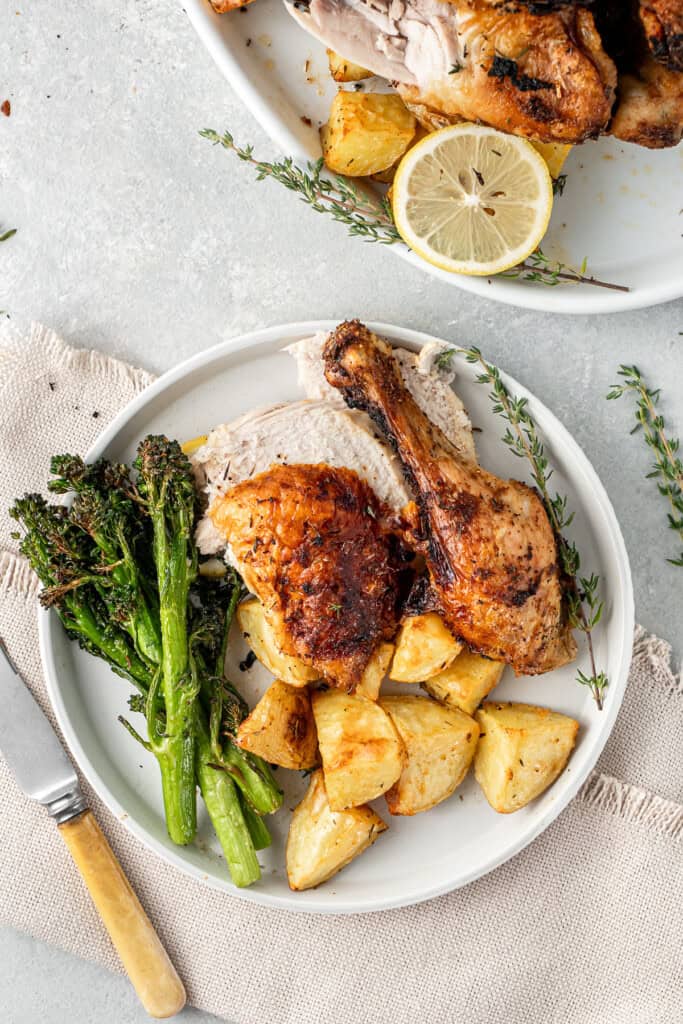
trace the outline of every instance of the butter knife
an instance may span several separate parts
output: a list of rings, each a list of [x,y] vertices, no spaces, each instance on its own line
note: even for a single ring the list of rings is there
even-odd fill
[[[155,1018],[167,1018],[181,1011],[186,1001],[185,989],[159,938],[84,798],[74,769],[52,727],[24,682],[0,637],[0,698],[2,709],[0,717],[0,750],[24,793],[44,806],[54,819],[89,892],[127,973],[147,1013]]]

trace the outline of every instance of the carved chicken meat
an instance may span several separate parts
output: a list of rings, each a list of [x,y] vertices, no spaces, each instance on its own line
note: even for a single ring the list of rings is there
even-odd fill
[[[227,543],[231,561],[241,574],[248,588],[261,600],[283,643],[285,653],[297,656],[317,670],[326,681],[350,692],[356,687],[378,644],[396,632],[401,576],[404,568],[396,539],[383,528],[381,505],[369,485],[351,470],[323,465],[273,465],[270,469],[244,481],[212,502],[208,514]]]
[[[306,30],[346,58],[393,82],[406,103],[430,129],[462,120],[480,122],[513,134],[549,142],[577,143],[601,133],[609,121],[616,83],[616,69],[603,48],[591,12],[580,4],[558,0],[402,0],[290,0],[287,8]]]
[[[389,346],[356,321],[342,324],[331,335],[324,351],[327,381],[340,390],[350,407],[365,409],[395,447],[417,498],[419,516],[418,536],[422,541],[426,563],[444,618],[450,629],[476,651],[511,664],[517,673],[540,674],[573,660],[577,650],[566,617],[561,586],[556,539],[538,493],[521,482],[501,480],[460,456],[438,428],[432,425],[405,388]]]

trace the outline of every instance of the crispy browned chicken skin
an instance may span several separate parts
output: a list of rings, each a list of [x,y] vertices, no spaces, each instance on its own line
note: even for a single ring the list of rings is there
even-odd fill
[[[279,632],[287,638],[286,653],[296,655],[315,668],[329,682],[352,692],[380,641],[392,637],[396,629],[401,570],[394,540],[382,527],[380,504],[369,486],[353,471],[321,465],[273,465],[269,470],[243,482],[212,504],[208,514],[229,545],[232,559],[249,589],[260,598],[271,618],[284,628]]]
[[[341,391],[350,406],[367,410],[395,447],[417,496],[426,563],[445,618],[452,631],[477,651],[512,665],[517,673],[541,674],[574,659],[577,648],[565,618],[556,540],[538,493],[520,482],[503,481],[470,462],[463,461],[438,428],[429,422],[403,385],[389,346],[357,321],[342,323],[330,336],[324,351],[327,380]]]

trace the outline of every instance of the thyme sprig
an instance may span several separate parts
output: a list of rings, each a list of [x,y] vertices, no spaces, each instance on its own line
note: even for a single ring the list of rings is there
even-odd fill
[[[616,400],[631,391],[636,396],[635,425],[632,434],[642,429],[645,441],[654,456],[654,463],[646,478],[656,479],[659,493],[667,499],[670,507],[667,517],[669,526],[677,535],[678,539],[683,543],[683,463],[678,454],[680,440],[666,436],[664,417],[656,409],[661,390],[648,388],[637,366],[621,365],[617,375],[623,378],[623,383],[615,384],[606,396],[608,400]],[[673,565],[683,568],[683,549],[678,557],[666,559]]]
[[[309,161],[305,169],[298,166],[291,157],[271,162],[256,160],[252,146],[240,147],[228,130],[221,134],[209,128],[199,131],[201,137],[232,152],[255,169],[258,182],[270,177],[289,190],[298,193],[301,199],[317,212],[330,215],[335,221],[345,224],[350,235],[372,242],[389,245],[403,241],[396,228],[388,199],[378,194],[370,194],[339,175],[323,176],[324,161]],[[628,293],[628,287],[599,280],[586,274],[586,260],[578,270],[562,263],[551,261],[539,248],[522,263],[497,276],[525,280],[551,286],[564,282],[580,283]]]
[[[308,163],[306,170],[298,167],[289,156],[281,161],[269,162],[260,161],[254,158],[252,145],[242,148],[235,143],[231,134],[226,131],[221,135],[210,129],[204,129],[199,134],[204,138],[233,152],[241,160],[250,164],[256,169],[258,182],[270,177],[291,191],[299,193],[302,201],[308,204],[317,212],[331,215],[334,220],[345,224],[351,236],[363,237],[366,241],[390,244],[401,240],[395,226],[388,201],[380,196],[376,199],[363,194],[345,178],[335,175],[331,178],[323,177],[323,159]]]
[[[0,243],[7,241],[17,233],[17,229],[10,229],[1,234],[0,235]]]
[[[580,576],[581,562],[579,551],[574,543],[566,538],[563,531],[571,525],[575,514],[569,510],[567,497],[551,491],[549,484],[553,471],[544,447],[528,409],[528,399],[511,395],[503,382],[498,368],[486,362],[478,347],[464,348],[455,347],[444,350],[435,361],[435,365],[442,370],[448,368],[454,355],[462,355],[470,364],[477,364],[481,369],[475,380],[491,388],[489,396],[493,405],[493,412],[506,420],[508,425],[502,439],[510,451],[517,457],[526,459],[530,466],[532,478],[539,492],[557,540],[558,550],[569,621],[572,626],[585,634],[589,653],[591,675],[578,670],[577,681],[590,689],[598,709],[602,711],[605,691],[609,684],[606,674],[597,670],[592,633],[602,617],[604,603],[599,597],[600,578],[592,572],[590,576]]]

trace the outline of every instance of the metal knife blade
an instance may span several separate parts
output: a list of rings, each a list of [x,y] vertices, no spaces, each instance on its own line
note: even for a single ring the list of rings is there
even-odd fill
[[[47,807],[49,812],[60,823],[80,813],[86,808],[75,771],[51,724],[35,700],[11,659],[4,643],[0,637],[0,699],[3,711],[0,717],[0,749],[19,785],[26,795]]]

